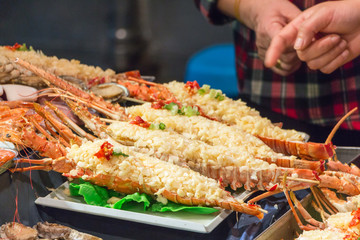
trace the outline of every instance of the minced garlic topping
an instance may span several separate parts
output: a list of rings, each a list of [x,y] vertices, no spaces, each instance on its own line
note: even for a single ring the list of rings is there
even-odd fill
[[[348,205],[347,207],[348,211],[356,210],[356,209],[360,208],[360,195],[354,195],[356,196],[351,196],[347,197],[347,200],[346,205]]]
[[[269,169],[269,163],[255,158],[247,151],[246,146],[241,145],[236,147],[229,147],[222,145],[210,145],[200,141],[187,138],[175,132],[159,130],[151,130],[125,122],[117,122],[107,126],[108,134],[113,138],[121,142],[132,142],[137,148],[147,148],[154,149],[159,154],[165,154],[174,155],[189,161],[198,162],[212,165],[223,166],[247,166],[256,169]]]
[[[332,228],[336,228],[344,230],[350,230],[358,234],[360,233],[360,224],[354,225],[356,226],[349,227],[349,224],[353,218],[352,212],[347,212],[345,213],[338,213],[330,216],[326,221],[326,223],[327,227]]]
[[[73,145],[68,150],[67,158],[71,159],[76,163],[78,167],[86,168],[91,170],[96,174],[107,174],[130,180],[141,185],[144,184],[156,190],[155,195],[160,195],[165,190],[175,193],[182,197],[189,197],[202,198],[211,201],[215,200],[220,201],[229,193],[220,188],[217,181],[201,175],[187,168],[180,167],[143,154],[131,151],[131,148],[117,143],[109,139],[108,141],[114,145],[114,151],[120,151],[130,156],[112,156],[110,160],[100,159],[93,155],[100,150],[100,146],[107,140],[97,140],[93,142],[89,141],[83,143],[81,147],[77,145]]]
[[[140,116],[145,120],[149,122],[162,123],[166,125],[166,131],[170,131],[173,130],[191,139],[199,140],[207,143],[211,145],[220,145],[232,148],[237,148],[237,151],[242,154],[248,153],[255,157],[266,158],[289,158],[282,154],[274,152],[273,150],[256,137],[246,132],[235,126],[229,126],[219,122],[210,120],[200,116],[193,116],[189,117],[181,115],[174,115],[165,109],[152,109],[150,104],[144,104],[127,108],[127,113],[133,116]]]
[[[0,66],[5,65],[13,62],[17,58],[27,61],[34,65],[42,68],[45,70],[55,74],[56,75],[68,75],[73,76],[80,79],[86,80],[90,80],[96,77],[106,77],[115,76],[115,71],[108,69],[105,71],[98,67],[91,66],[82,64],[78,60],[74,60],[60,59],[55,56],[48,56],[44,55],[41,51],[13,51],[1,46],[0,49]],[[22,69],[26,75],[31,75],[33,74],[29,71]]]
[[[293,130],[282,129],[272,124],[270,120],[260,116],[259,112],[247,106],[246,103],[240,100],[233,100],[227,97],[220,101],[211,97],[210,94],[206,94],[202,95],[198,94],[190,95],[185,87],[185,83],[173,81],[164,85],[175,95],[178,100],[184,104],[192,105],[196,105],[200,107],[204,113],[211,117],[215,118],[230,125],[238,125],[245,131],[255,135],[277,139],[296,141],[303,141],[305,135]]]
[[[299,236],[298,240],[313,240],[313,239],[317,240],[334,239],[344,239],[348,240],[353,239],[358,239],[360,231],[360,223],[353,226],[349,226],[354,217],[353,211],[347,212],[340,212],[330,216],[325,222],[326,228],[323,230],[305,231]],[[347,238],[344,237],[347,236]]]
[[[337,229],[326,229],[324,230],[319,230],[305,231],[296,239],[299,240],[338,240],[345,239],[345,236],[349,235],[345,232]]]

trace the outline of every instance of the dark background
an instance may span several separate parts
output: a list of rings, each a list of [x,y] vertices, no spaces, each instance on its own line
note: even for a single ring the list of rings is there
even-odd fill
[[[143,75],[154,75],[160,83],[174,80],[183,81],[186,63],[190,56],[201,49],[214,44],[232,42],[232,36],[231,25],[221,26],[215,26],[208,23],[199,12],[192,0],[182,1],[176,0],[86,0],[64,0],[58,1],[38,0],[34,1],[24,0],[0,0],[0,45],[11,45],[16,42],[25,43],[43,51],[46,55],[77,59],[86,64],[99,66],[104,69],[109,68],[119,71],[125,71],[139,69]]]

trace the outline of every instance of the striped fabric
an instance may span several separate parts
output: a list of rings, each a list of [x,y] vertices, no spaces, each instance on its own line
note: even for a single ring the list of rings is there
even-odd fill
[[[217,0],[194,0],[201,13],[213,24],[223,24],[231,22],[234,24],[234,35],[236,54],[236,64],[241,96],[260,105],[292,118],[323,126],[334,126],[339,119],[349,111],[355,107],[359,107],[360,99],[360,58],[357,58],[338,69],[331,74],[324,74],[319,71],[310,70],[304,62],[300,69],[290,76],[286,77],[281,76],[264,67],[263,63],[259,58],[256,49],[254,32],[239,22],[233,22],[234,19],[222,15],[216,7]],[[360,130],[360,114],[356,112],[342,124],[341,128]],[[293,3],[303,10],[313,5],[323,1],[305,0],[294,0]]]

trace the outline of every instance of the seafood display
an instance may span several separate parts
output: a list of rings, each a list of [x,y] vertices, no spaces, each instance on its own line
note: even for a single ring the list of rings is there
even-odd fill
[[[138,192],[142,192],[154,196],[159,201],[165,203],[169,200],[177,203],[181,203],[187,205],[197,205],[214,206],[246,213],[262,218],[262,213],[257,206],[246,204],[233,198],[230,193],[221,188],[216,181],[205,177],[196,172],[153,158],[143,154],[131,151],[131,148],[113,142],[109,139],[108,141],[104,140],[97,140],[93,142],[86,142],[79,146],[75,144],[71,146],[66,155],[62,158],[37,160],[20,159],[16,162],[26,162],[34,164],[42,164],[42,166],[31,167],[23,169],[18,167],[12,171],[36,170],[52,170],[60,172],[65,176],[73,178],[81,178],[92,183],[112,189],[119,192],[128,194]]]
[[[204,159],[211,159],[213,164],[206,163],[203,166],[200,157],[189,156],[185,157],[186,165],[208,176],[219,180],[226,185],[231,184],[233,188],[240,187],[244,184],[247,189],[258,187],[258,189],[270,189],[280,191],[281,187],[281,180],[284,174],[289,174],[288,183],[296,189],[306,188],[314,184],[320,184],[321,187],[335,187],[340,192],[352,195],[359,193],[358,184],[358,177],[354,175],[342,172],[338,172],[334,173],[326,171],[319,176],[312,171],[304,169],[300,171],[297,169],[268,168],[254,167],[249,168],[249,165],[231,165],[222,163],[218,156],[208,156]],[[98,97],[96,97],[96,105],[88,100],[95,99],[95,97],[75,88],[54,75],[37,68],[26,62],[18,59],[16,62],[50,82],[66,91],[77,95],[76,99],[82,99],[81,102],[85,103],[112,118],[125,120],[132,117],[124,114],[125,110],[118,107],[110,106]],[[104,131],[109,133],[98,121],[94,122],[89,122],[90,117],[84,120],[84,111],[79,114],[75,108],[75,113],[81,118],[92,131],[96,132],[99,137]],[[172,140],[166,141],[166,137],[162,137],[165,141],[158,145],[156,150],[154,144],[144,145],[144,142],[139,144],[146,147],[153,147],[152,151],[158,151],[160,147],[165,146],[165,142],[175,143],[172,147],[168,147],[168,149],[174,150],[178,144],[175,139],[182,139],[179,135]],[[142,122],[133,121],[129,122],[146,128],[150,126],[140,118]],[[234,155],[227,157],[224,151],[219,150],[226,158],[240,160],[240,155]],[[146,135],[145,133],[139,133],[137,141],[142,141]],[[130,125],[120,127],[123,129],[129,129],[134,128]],[[341,180],[345,174],[347,179],[351,179],[351,182]],[[234,152],[239,151],[245,154],[240,148],[229,152]],[[168,155],[174,155],[174,152],[164,152]],[[119,139],[119,137],[109,134],[112,138]],[[129,132],[140,132],[141,128]],[[123,141],[128,141],[130,136],[128,135]],[[190,150],[189,146],[193,146],[195,144],[185,144]],[[150,135],[149,141],[155,137]],[[183,149],[176,152],[184,153]],[[204,149],[204,147],[196,147],[199,149]],[[351,169],[349,166],[343,166],[346,168]],[[197,152],[196,148],[191,152]],[[254,160],[250,164],[258,162]],[[160,135],[163,133],[159,132],[156,134]],[[339,182],[339,184],[332,184],[335,182]],[[126,134],[123,130],[121,134]],[[194,160],[198,161],[194,165]],[[300,177],[293,179],[294,176]],[[164,153],[163,149],[160,154]],[[184,156],[179,157],[184,159]]]
[[[0,239],[19,240],[28,240],[45,239],[49,239],[80,240],[101,240],[101,238],[88,234],[80,232],[68,227],[58,224],[46,222],[40,222],[31,228],[22,224],[14,222],[3,224],[0,228]]]
[[[37,122],[31,120],[35,116],[23,117],[29,119],[20,131],[27,134],[15,138],[25,142],[21,144],[40,151],[43,155],[54,157],[40,160],[16,159],[17,164],[23,162],[43,165],[24,168],[16,167],[11,171],[45,170],[52,170],[60,172],[65,176],[73,178],[80,178],[108,188],[124,193],[144,192],[155,197],[162,202],[169,200],[187,205],[199,205],[214,206],[255,215],[261,218],[262,214],[259,207],[236,200],[215,181],[189,169],[174,165],[135,151],[132,147],[122,145],[110,139],[102,140],[87,136],[93,140],[86,142],[75,135],[63,124],[53,119],[51,115],[45,113],[43,108],[35,104],[36,111],[45,117],[54,128],[62,134],[61,141],[53,140],[52,136],[46,135],[45,131]],[[43,136],[38,136],[36,131],[45,134],[49,141]],[[66,149],[64,145],[71,146]],[[12,135],[8,140],[16,136]]]
[[[293,195],[290,197],[301,215],[308,224],[303,226],[299,221],[299,227],[305,231],[296,239],[301,240],[324,239],[342,239],[346,240],[351,239],[358,239],[360,236],[360,216],[359,199],[360,195],[349,197],[345,200],[337,198],[335,193],[327,189],[321,189],[321,192],[318,190],[313,192],[316,200],[312,204],[315,210],[319,212],[323,220],[324,221],[318,221],[311,217],[311,215],[301,206],[300,202],[295,199]],[[324,193],[325,198],[320,198],[321,202],[318,199],[320,193]],[[299,217],[295,211],[293,211],[297,220],[300,221]],[[327,206],[323,208],[326,204]]]
[[[117,74],[113,71],[85,65],[75,60],[58,59],[20,45],[0,47],[0,83],[19,83],[37,88],[35,101],[40,97],[46,96],[50,98],[50,102],[10,101],[0,101],[0,140],[15,143],[18,147],[34,149],[45,159],[33,159],[17,158],[11,172],[20,172],[34,170],[57,171],[70,178],[81,178],[94,184],[126,194],[138,192],[148,194],[158,201],[164,203],[170,201],[187,205],[217,207],[256,216],[261,219],[266,211],[254,204],[261,199],[281,192],[285,193],[291,207],[299,210],[310,224],[300,227],[306,230],[298,239],[311,239],[307,236],[326,234],[331,235],[335,232],[351,239],[359,234],[358,227],[349,226],[360,206],[355,200],[360,193],[360,169],[354,165],[349,166],[337,160],[335,147],[331,142],[333,131],[324,143],[306,142],[304,133],[283,128],[260,115],[258,111],[247,106],[245,102],[228,98],[220,90],[212,89],[207,84],[201,87],[195,82],[181,83],[175,81],[163,84],[145,81],[137,71]],[[330,190],[353,197],[352,203],[333,198],[327,201],[348,211],[342,215],[333,211],[324,223],[309,218],[293,196],[291,191],[320,188],[323,193],[318,199],[324,199],[332,194]],[[117,103],[107,101],[90,91],[91,87],[106,83],[121,84],[127,88],[131,97],[148,102],[140,105],[124,107]],[[261,190],[265,192],[246,202],[233,197],[231,192],[242,188],[251,191]],[[61,99],[72,113],[81,121],[82,127],[51,102],[55,99]],[[351,219],[341,227],[336,219]]]
[[[45,55],[41,51],[26,47],[26,45],[15,44],[14,46],[0,46],[0,84],[22,84],[39,88],[40,87],[46,87],[46,84],[37,76],[30,71],[20,67],[14,63],[14,59],[19,58],[30,61],[33,64],[57,75],[63,76],[65,75],[74,77],[83,81],[84,82],[77,81],[76,84],[85,85],[96,77],[98,78],[100,82],[115,75],[115,71],[108,69],[105,71],[98,67],[94,67],[82,64],[77,60],[60,59],[55,56],[50,57]]]

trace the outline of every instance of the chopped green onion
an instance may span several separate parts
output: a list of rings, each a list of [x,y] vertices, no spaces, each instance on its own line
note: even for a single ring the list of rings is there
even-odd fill
[[[202,90],[203,88],[207,93],[210,89],[210,85],[205,84],[202,86]]]
[[[182,111],[184,115],[189,117],[193,116],[200,115],[200,114],[197,107],[192,108],[191,106],[184,106],[182,109]]]
[[[221,94],[222,95],[218,96],[218,100],[221,101],[223,101],[225,98],[225,96]]]
[[[210,97],[211,98],[216,99],[220,101],[224,100],[225,98],[225,96],[223,95],[221,90],[219,90],[211,89],[209,93]]]
[[[206,92],[205,89],[201,88],[198,90],[198,94],[203,95],[205,95]]]
[[[168,104],[165,104],[163,108],[171,111],[172,115],[175,115],[179,113],[179,108],[178,104],[177,104],[173,102],[172,102]]]
[[[218,91],[215,97],[215,99],[218,99],[220,101],[224,100],[225,98],[223,94],[221,92],[220,90],[219,93]]]
[[[160,130],[164,130],[166,127],[167,126],[163,123],[159,123],[159,128]]]
[[[198,91],[199,94],[202,95],[203,95],[209,92],[210,90],[210,85],[204,84]]]
[[[215,98],[216,97],[217,91],[215,89],[211,89],[209,93],[210,97],[211,98]]]
[[[17,48],[17,51],[28,51],[33,50],[33,48],[31,45],[28,49],[27,47],[25,43],[20,46],[22,47]]]
[[[178,106],[176,103],[172,102],[168,104],[165,104],[163,107],[163,108],[168,110],[172,110],[175,106]]]
[[[120,156],[129,157],[129,155],[125,154],[120,151],[119,152],[113,151],[113,155],[116,156]]]
[[[149,128],[151,130],[164,130],[166,127],[167,126],[163,123],[156,124],[156,123],[154,124],[152,123]]]
[[[172,115],[176,115],[176,114],[189,116],[200,115],[200,114],[197,107],[185,106],[183,106],[180,110],[178,104],[177,104],[173,102],[172,103],[166,104],[163,108],[171,111]],[[164,127],[165,129],[165,125],[164,123]],[[160,127],[159,129],[161,129]]]
[[[178,105],[177,105],[173,106],[173,107],[171,111],[172,115],[174,115],[178,114],[180,110],[179,109]]]

